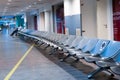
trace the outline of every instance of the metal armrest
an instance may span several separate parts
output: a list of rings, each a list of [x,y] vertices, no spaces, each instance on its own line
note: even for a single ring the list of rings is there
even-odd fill
[[[106,62],[114,62],[113,58],[103,57],[102,60]]]
[[[91,54],[93,58],[94,57],[99,57],[101,55],[99,54]]]

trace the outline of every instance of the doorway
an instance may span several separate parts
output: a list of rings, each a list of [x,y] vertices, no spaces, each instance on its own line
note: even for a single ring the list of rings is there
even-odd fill
[[[97,4],[96,6],[96,0],[81,0],[81,9],[82,23],[82,36],[91,37],[97,37],[97,22],[96,11],[97,9],[96,8]]]
[[[34,29],[37,30],[37,16],[35,14],[34,19]]]
[[[107,11],[108,11],[107,8],[107,0],[98,0],[97,3],[97,28],[98,26],[97,31],[98,33],[97,34],[98,38],[104,39],[108,39],[108,29],[107,16],[108,18]]]
[[[64,21],[64,8],[63,4],[57,4],[59,5],[54,5],[53,7],[54,11],[53,9],[54,13],[54,23],[55,25],[54,24],[55,32],[60,33],[61,33],[65,34],[65,30]]]

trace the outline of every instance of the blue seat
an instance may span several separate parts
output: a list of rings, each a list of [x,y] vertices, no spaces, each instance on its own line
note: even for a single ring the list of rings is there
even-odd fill
[[[98,66],[100,67],[88,75],[88,78],[91,78],[96,74],[104,70],[108,70],[111,66],[117,66],[118,65],[117,61],[118,63],[120,60],[120,42],[114,41],[110,41],[110,42],[103,52],[101,53],[99,57],[95,58],[92,59],[97,61],[95,61],[95,62],[97,66]]]
[[[79,36],[74,39],[72,40],[74,41],[71,40],[68,46],[64,46],[62,47],[64,51],[64,52],[68,52],[70,50],[75,48],[82,39],[82,38],[83,37]]]
[[[109,60],[105,60],[96,62],[96,63],[98,66],[106,68],[106,67],[112,71],[114,73],[118,75],[120,75],[120,48],[119,50],[117,50],[115,55],[111,57],[110,58]],[[118,47],[119,49],[120,47],[119,48],[120,43],[120,42],[118,42]]]
[[[79,40],[81,41],[77,44],[79,45],[75,45],[77,46],[73,49],[68,49],[67,52],[67,56],[60,60],[60,61],[64,61],[66,59],[71,56],[75,56],[73,55],[77,54],[75,53],[79,51],[86,46],[86,43],[91,39],[86,38],[82,38],[82,40]],[[64,52],[63,51],[63,53],[64,53]]]
[[[83,58],[85,57],[83,56],[90,56],[91,54],[90,53],[92,49],[93,51],[93,49],[96,45],[98,43],[99,39],[90,39],[86,44],[86,46],[85,47],[81,49],[81,52],[77,52],[76,55],[76,57],[80,59]]]
[[[66,46],[70,46],[70,45],[74,40],[76,37],[75,35],[71,35],[67,38],[69,39],[65,41],[63,45]]]
[[[97,60],[94,60],[94,58],[98,58],[100,55],[105,49],[109,43],[111,41],[107,40],[102,40],[100,39],[97,43],[95,47],[90,51],[91,56],[85,56],[84,59],[88,62],[93,63]]]
[[[72,35],[69,37],[68,38],[62,45],[60,43],[59,45],[55,43],[56,45],[57,46],[51,49],[53,50],[49,53],[52,54],[58,50],[58,47],[62,48],[61,49],[61,53],[67,52],[67,49],[69,49],[73,48],[76,44],[75,40],[76,41],[77,41],[81,39],[80,35],[79,37],[77,37],[73,35]],[[59,52],[60,54],[60,50],[59,48]]]
[[[76,37],[67,49],[74,48],[75,48],[82,39],[82,37],[80,36],[76,36]]]

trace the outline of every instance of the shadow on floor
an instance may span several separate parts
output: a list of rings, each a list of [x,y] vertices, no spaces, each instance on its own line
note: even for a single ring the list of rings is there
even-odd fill
[[[73,76],[78,80],[79,80],[78,78],[79,76],[80,80],[82,79],[80,78],[82,77],[86,77],[83,79],[82,80],[90,80],[86,78],[88,77],[86,76],[88,73],[89,73],[93,71],[94,69],[91,67],[80,62],[74,63],[73,64],[73,59],[72,58],[68,58],[65,62],[60,62],[58,56],[59,55],[54,55],[56,54],[52,55],[47,54],[50,52],[50,48],[47,48],[47,50],[44,50],[39,48],[39,51],[50,60],[61,67],[62,68],[67,72],[71,74]],[[112,77],[109,76],[109,75],[102,72],[98,73],[100,74],[95,75],[94,80],[119,80]],[[78,72],[80,74],[81,71],[81,74],[83,73],[87,74],[85,75],[82,75],[82,76],[77,74]],[[74,75],[74,71],[76,71],[75,73]],[[92,78],[91,80],[93,80]]]

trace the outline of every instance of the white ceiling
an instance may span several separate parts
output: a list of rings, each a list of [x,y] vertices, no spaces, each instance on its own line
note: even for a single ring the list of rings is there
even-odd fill
[[[57,1],[61,1],[59,0],[0,0],[0,16],[9,15],[14,15],[28,11],[33,11],[31,10],[39,9],[39,8],[48,4],[51,4]]]

